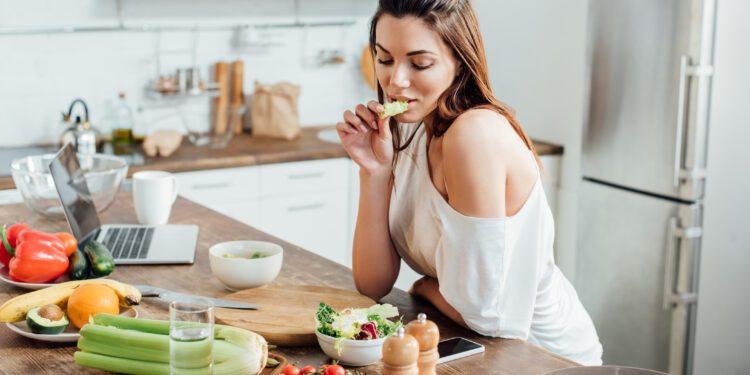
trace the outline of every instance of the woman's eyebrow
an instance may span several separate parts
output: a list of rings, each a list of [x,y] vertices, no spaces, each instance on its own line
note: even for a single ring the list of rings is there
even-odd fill
[[[406,55],[409,56],[417,55],[422,54],[431,54],[436,55],[435,53],[430,51],[424,50],[419,50],[415,51],[412,51],[407,53]]]
[[[426,50],[415,50],[417,51],[412,51],[407,53],[406,55],[408,56],[412,56],[422,54],[428,54],[437,55],[434,52]],[[374,44],[384,52],[388,54],[392,54],[388,50],[378,43]]]
[[[381,45],[378,43],[374,44],[386,53],[390,54],[390,52]]]

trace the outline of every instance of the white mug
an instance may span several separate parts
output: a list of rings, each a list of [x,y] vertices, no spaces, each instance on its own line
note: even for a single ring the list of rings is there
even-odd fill
[[[167,223],[169,218],[172,206],[177,196],[177,182],[175,177],[170,173],[162,171],[142,171],[133,174],[133,190],[134,204],[137,218],[140,223],[146,225],[162,225]]]

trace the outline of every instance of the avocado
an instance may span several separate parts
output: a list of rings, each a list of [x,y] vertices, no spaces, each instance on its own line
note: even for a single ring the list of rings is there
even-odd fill
[[[59,307],[55,305],[46,305],[28,310],[26,319],[27,325],[32,333],[39,334],[47,334],[52,335],[61,333],[66,329],[69,324],[68,319]]]

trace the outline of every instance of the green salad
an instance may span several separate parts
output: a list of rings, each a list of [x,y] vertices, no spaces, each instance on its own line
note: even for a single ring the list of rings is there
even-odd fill
[[[384,108],[383,112],[379,113],[379,117],[382,119],[390,116],[394,116],[400,114],[408,110],[408,104],[407,100],[398,100],[388,103],[384,104]]]
[[[402,317],[397,321],[390,321],[389,318],[398,317],[398,310],[395,306],[388,304],[377,304],[367,308],[346,309],[339,313],[323,302],[320,302],[316,318],[316,330],[321,333],[335,338],[335,348],[340,354],[341,350],[340,344],[344,339],[359,340],[368,340],[386,337],[395,332],[397,328],[402,326]]]

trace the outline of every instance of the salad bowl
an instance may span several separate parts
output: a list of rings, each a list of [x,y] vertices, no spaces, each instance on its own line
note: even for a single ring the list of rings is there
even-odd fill
[[[375,363],[382,358],[382,347],[386,337],[376,339],[360,340],[342,339],[339,344],[341,351],[339,352],[335,347],[336,338],[321,333],[316,330],[316,335],[320,346],[325,354],[345,365],[354,366],[363,366]]]
[[[338,312],[321,301],[315,318],[316,322],[316,335],[318,343],[325,354],[343,364],[353,366],[365,366],[376,362],[382,358],[382,348],[386,338],[402,326],[401,319],[395,322],[388,319],[398,317],[398,309],[390,304],[381,305],[377,304],[367,308],[349,308]]]

